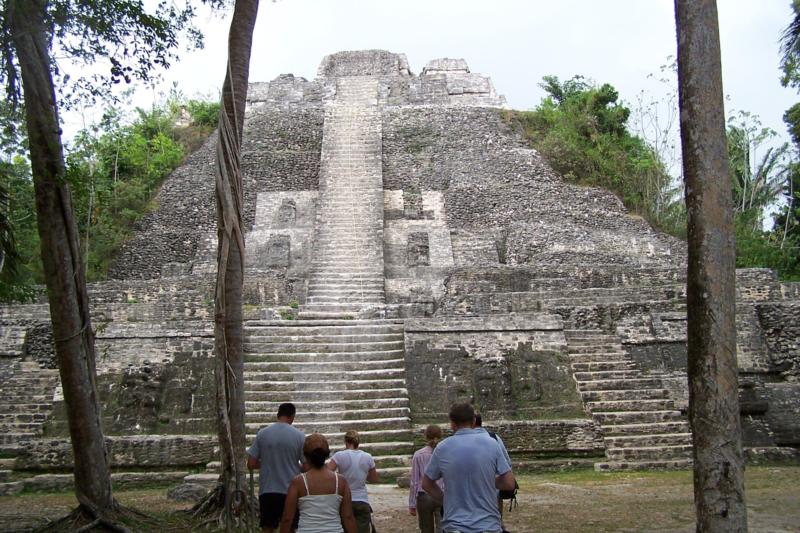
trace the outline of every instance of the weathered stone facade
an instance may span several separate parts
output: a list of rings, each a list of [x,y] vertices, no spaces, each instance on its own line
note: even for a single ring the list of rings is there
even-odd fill
[[[248,429],[268,421],[276,401],[298,400],[307,430],[365,429],[386,470],[403,469],[416,437],[413,427],[443,418],[451,401],[472,400],[518,458],[607,456],[603,468],[685,466],[686,431],[685,245],[626,212],[619,199],[607,191],[568,184],[509,126],[503,99],[485,76],[471,72],[463,59],[433,59],[415,76],[404,55],[382,51],[340,52],[324,58],[314,81],[288,75],[250,86],[242,158],[247,253],[244,314],[247,322]],[[141,468],[206,464],[214,431],[212,306],[216,253],[216,226],[213,194],[214,136],[165,181],[152,212],[145,216],[109,271],[111,281],[91,285],[90,295],[98,348],[98,382],[104,409],[104,426],[118,467]],[[737,301],[738,350],[745,443],[757,458],[781,456],[800,445],[800,283],[780,283],[768,270],[738,272]],[[68,466],[64,409],[55,375],[46,304],[0,307],[0,407],[6,430],[1,446],[17,453],[18,468],[63,468]],[[593,338],[601,340],[610,352],[587,350]],[[630,424],[646,433],[639,437],[621,434]]]

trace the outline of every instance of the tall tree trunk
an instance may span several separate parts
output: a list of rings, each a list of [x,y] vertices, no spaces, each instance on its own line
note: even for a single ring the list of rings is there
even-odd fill
[[[698,532],[743,532],[748,530],[743,480],[744,470],[738,397],[735,319],[735,258],[732,197],[725,131],[718,22],[715,0],[675,0],[678,47],[678,61],[681,131],[688,225],[687,320],[689,399],[689,416],[694,442],[694,493]]]
[[[44,18],[47,0],[11,0],[10,10],[14,43],[20,65],[32,171],[34,182],[39,235],[57,358],[65,401],[75,464],[74,472],[76,496],[81,506],[97,518],[115,508],[111,487],[110,475],[100,417],[100,407],[96,389],[94,340],[77,225],[75,221],[69,189],[65,181],[65,165]]]
[[[246,458],[243,359],[242,295],[244,271],[244,241],[242,229],[243,196],[240,157],[253,31],[258,9],[258,0],[236,0],[229,36],[229,58],[221,99],[220,122],[218,130],[216,186],[218,230],[218,266],[215,305],[215,335],[217,402],[221,456],[221,485],[223,489],[224,515],[238,514],[247,500],[245,473]]]

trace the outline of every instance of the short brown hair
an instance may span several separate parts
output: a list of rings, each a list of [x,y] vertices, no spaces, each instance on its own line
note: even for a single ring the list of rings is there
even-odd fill
[[[355,430],[350,430],[345,433],[344,440],[346,444],[352,444],[356,449],[359,445],[360,441],[358,432]]]
[[[425,430],[424,437],[427,443],[431,448],[435,448],[438,443],[442,437],[442,432],[441,428],[437,425],[428,425]]]
[[[458,426],[462,426],[466,424],[472,424],[475,414],[473,406],[468,403],[456,403],[451,406],[449,414],[450,420]]]

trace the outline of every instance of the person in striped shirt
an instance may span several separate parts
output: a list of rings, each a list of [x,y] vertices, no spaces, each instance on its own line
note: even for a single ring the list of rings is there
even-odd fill
[[[428,425],[424,434],[427,445],[414,453],[412,461],[409,494],[409,513],[413,516],[417,516],[421,533],[441,533],[442,508],[441,504],[437,504],[421,487],[422,477],[426,467],[430,461],[433,451],[442,437],[442,429],[436,425]],[[444,485],[442,478],[436,482],[442,490]]]

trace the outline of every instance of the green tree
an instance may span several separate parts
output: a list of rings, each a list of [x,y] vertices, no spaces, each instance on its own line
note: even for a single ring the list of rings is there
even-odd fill
[[[541,86],[548,94],[534,111],[517,113],[517,118],[534,147],[547,159],[551,166],[568,180],[581,184],[605,187],[619,195],[627,207],[644,216],[658,227],[680,235],[682,223],[680,204],[676,201],[678,190],[656,151],[641,138],[628,132],[627,123],[631,113],[629,108],[620,102],[618,92],[609,83],[598,86],[578,75],[562,83],[556,76],[546,76]]]
[[[119,530],[116,521],[121,509],[112,495],[109,467],[101,423],[96,387],[94,341],[77,225],[73,211],[60,132],[59,107],[76,95],[92,97],[107,94],[113,84],[134,79],[149,79],[154,68],[167,65],[173,57],[178,37],[193,15],[191,7],[180,9],[166,2],[160,2],[152,12],[137,0],[3,0],[0,4],[0,81],[5,85],[9,101],[15,104],[24,99],[25,119],[37,210],[37,222],[57,356],[73,451],[75,491],[79,506],[67,520],[74,524],[86,522]],[[90,77],[78,76],[74,82],[51,60],[55,49],[62,56],[84,64],[103,62],[108,68],[107,74]],[[62,101],[57,98],[57,85],[61,89]],[[200,35],[188,28],[195,39]]]

